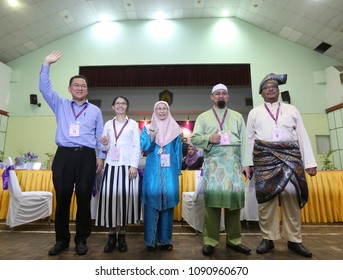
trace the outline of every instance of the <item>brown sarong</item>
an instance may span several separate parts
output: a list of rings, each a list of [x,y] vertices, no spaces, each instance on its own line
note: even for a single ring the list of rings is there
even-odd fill
[[[258,203],[263,203],[270,200],[283,191],[289,181],[294,185],[298,195],[299,205],[301,209],[307,202],[308,198],[308,190],[304,168],[299,147],[297,141],[287,142],[270,142],[258,140],[255,140],[253,155],[256,191],[256,195]]]

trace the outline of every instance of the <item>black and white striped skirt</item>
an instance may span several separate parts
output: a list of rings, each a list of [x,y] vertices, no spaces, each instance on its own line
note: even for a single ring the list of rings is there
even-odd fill
[[[96,226],[104,226],[109,228],[113,228],[117,226],[124,226],[127,224],[134,224],[143,219],[141,200],[141,191],[139,185],[139,175],[134,179],[129,179],[129,166],[111,166],[106,164],[99,193],[96,220]]]

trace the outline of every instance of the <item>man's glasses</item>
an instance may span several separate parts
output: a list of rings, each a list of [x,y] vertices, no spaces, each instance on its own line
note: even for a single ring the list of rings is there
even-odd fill
[[[87,87],[87,85],[83,84],[71,84],[71,86],[75,88],[79,88],[86,89]]]
[[[261,89],[266,91],[270,89],[274,90],[278,89],[278,86],[274,85],[270,85],[272,86],[266,86]]]

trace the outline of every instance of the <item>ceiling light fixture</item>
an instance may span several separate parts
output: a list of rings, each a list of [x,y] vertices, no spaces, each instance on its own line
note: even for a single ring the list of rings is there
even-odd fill
[[[229,16],[229,12],[227,10],[223,10],[222,13],[222,17],[228,17]]]
[[[112,20],[111,16],[107,14],[100,14],[98,17],[99,21],[102,22],[111,22]]]
[[[166,18],[166,14],[162,11],[160,11],[158,12],[154,15],[154,18],[157,20],[165,20]]]
[[[8,3],[11,7],[15,7],[19,6],[19,2],[16,0],[7,0]]]

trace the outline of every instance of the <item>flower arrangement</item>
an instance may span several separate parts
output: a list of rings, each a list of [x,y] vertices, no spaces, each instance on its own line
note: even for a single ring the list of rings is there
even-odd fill
[[[27,162],[35,162],[38,158],[39,156],[38,155],[34,153],[28,152],[29,153],[25,153],[24,156],[24,161]]]

